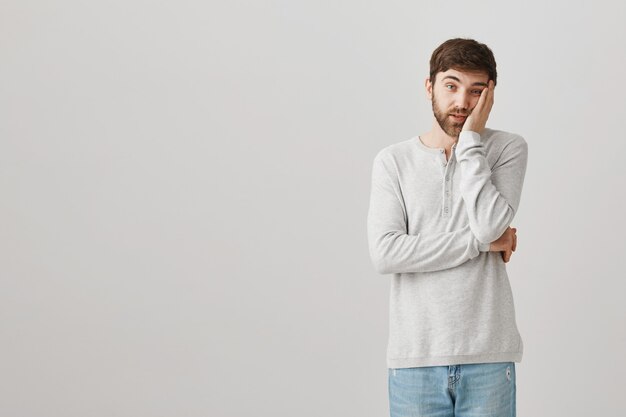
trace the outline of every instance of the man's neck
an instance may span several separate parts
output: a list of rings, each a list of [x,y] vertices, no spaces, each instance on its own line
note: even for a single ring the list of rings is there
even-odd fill
[[[422,143],[428,147],[436,149],[440,149],[442,148],[446,150],[446,154],[449,155],[451,151],[452,146],[458,141],[458,137],[452,137],[446,134],[441,128],[435,119],[433,119],[433,124],[432,129],[428,132],[420,136]]]
[[[456,138],[452,138],[446,135],[443,137],[438,137],[434,136],[432,131],[428,132],[428,133],[420,135],[421,140],[426,146],[430,148],[439,149],[443,148],[449,151],[453,145],[458,141],[458,137]]]

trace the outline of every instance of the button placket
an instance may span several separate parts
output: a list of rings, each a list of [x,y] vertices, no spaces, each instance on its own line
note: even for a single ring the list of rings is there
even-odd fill
[[[451,178],[453,170],[454,164],[452,154],[451,157],[443,171],[443,179],[442,183],[443,187],[443,193],[442,197],[443,205],[443,210],[442,217],[450,217],[451,213],[452,200],[451,191]]]

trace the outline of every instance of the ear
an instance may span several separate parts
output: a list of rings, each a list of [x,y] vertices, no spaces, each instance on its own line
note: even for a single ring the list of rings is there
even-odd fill
[[[428,100],[432,101],[432,84],[430,80],[430,77],[426,77],[425,82],[425,87]]]

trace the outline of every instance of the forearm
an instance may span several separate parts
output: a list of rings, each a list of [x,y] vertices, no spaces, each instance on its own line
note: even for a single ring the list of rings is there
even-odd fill
[[[513,142],[504,150],[492,172],[487,161],[485,148],[478,133],[471,131],[462,131],[455,151],[461,171],[460,191],[464,202],[469,220],[469,224],[475,236],[480,242],[489,243],[497,240],[511,223],[515,215],[519,202],[526,168],[527,156],[527,145],[523,139]]]
[[[455,231],[439,233],[419,233],[415,235],[411,235],[397,231],[385,229],[385,225],[377,222],[375,213],[371,213],[368,223],[369,247],[371,259],[376,270],[381,274],[429,272],[451,268],[455,267],[479,255],[480,251],[489,251],[489,244],[480,243],[473,234],[469,225]]]

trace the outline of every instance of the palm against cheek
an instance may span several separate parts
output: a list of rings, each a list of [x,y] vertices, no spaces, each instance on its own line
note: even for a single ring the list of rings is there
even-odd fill
[[[469,115],[464,124],[462,130],[465,131],[474,131],[481,134],[484,129],[492,107],[494,102],[494,93],[493,80],[489,80],[489,86],[482,90],[480,97],[477,104],[470,115]]]

